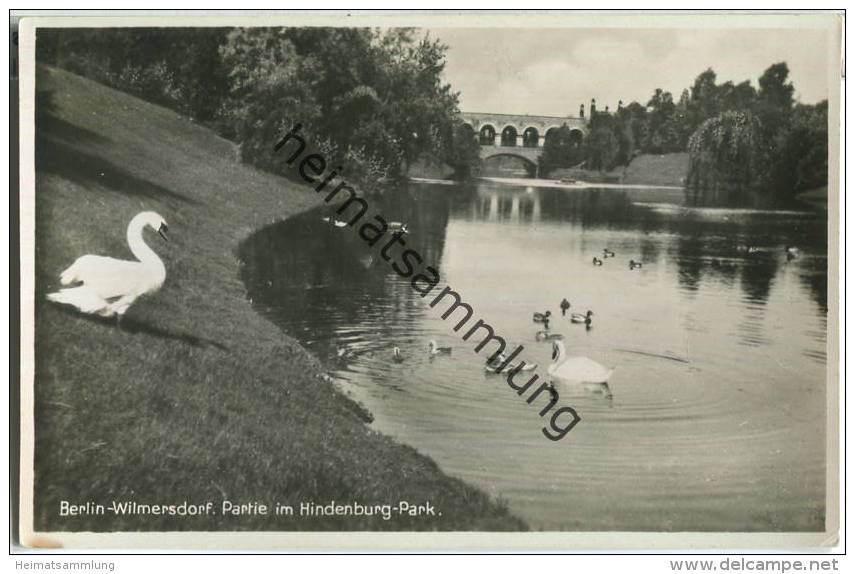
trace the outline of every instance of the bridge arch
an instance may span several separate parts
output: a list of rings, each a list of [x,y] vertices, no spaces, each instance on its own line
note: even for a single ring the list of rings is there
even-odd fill
[[[483,160],[502,155],[514,157],[514,161],[500,161],[498,167],[502,172],[510,167],[512,171],[524,166],[526,170],[536,166],[543,152],[543,146],[550,137],[555,135],[555,131],[565,125],[572,131],[574,141],[581,143],[587,135],[589,127],[589,118],[565,116],[540,116],[486,113],[482,112],[460,112],[461,119],[473,129],[472,137],[480,143],[479,155]]]
[[[534,126],[528,126],[524,131],[522,136],[523,142],[523,147],[538,147],[540,137],[538,129]]]
[[[482,154],[482,160],[486,161],[497,158],[506,157],[522,160],[522,161],[530,175],[535,176],[538,171],[538,165],[534,155],[529,153],[516,153],[512,151],[496,149],[496,151],[492,151]],[[517,148],[521,150],[525,148]]]
[[[492,125],[488,123],[484,123],[481,127],[479,131],[479,144],[483,146],[484,145],[495,145],[496,128]]]
[[[553,125],[546,129],[544,136],[544,144],[551,139],[557,135],[560,126],[555,126]]]
[[[501,135],[501,146],[506,147],[516,147],[517,143],[517,135],[518,135],[516,127],[512,125],[506,125],[503,129]]]

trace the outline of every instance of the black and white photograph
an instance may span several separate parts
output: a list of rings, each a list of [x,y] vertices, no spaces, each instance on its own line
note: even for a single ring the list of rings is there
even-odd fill
[[[271,16],[26,18],[21,21],[21,423],[20,544],[36,548],[178,547],[292,549],[367,550],[371,539],[341,533],[397,533],[383,548],[540,548],[820,547],[836,545],[840,526],[838,229],[843,15],[827,12],[794,14],[524,13],[277,14]]]

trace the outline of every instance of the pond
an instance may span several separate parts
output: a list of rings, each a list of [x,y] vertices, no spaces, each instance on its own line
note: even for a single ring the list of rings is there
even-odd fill
[[[384,241],[369,249],[352,227],[337,227],[322,220],[333,212],[326,206],[259,231],[242,245],[243,278],[256,309],[326,362],[340,387],[374,413],[373,427],[428,454],[446,471],[502,499],[535,530],[638,531],[822,531],[825,513],[827,213],[804,208],[779,211],[686,207],[681,190],[555,187],[481,181],[467,186],[415,183],[371,204],[388,219],[407,223],[406,240],[468,304],[510,342],[526,347],[520,358],[536,363],[543,379],[552,356],[552,344],[536,341],[532,313],[552,310],[551,333],[562,333],[569,355],[583,355],[615,369],[609,384],[611,395],[573,387],[561,389],[561,404],[573,406],[582,420],[559,441],[547,440],[542,431],[547,422],[500,377],[485,372],[486,351],[474,353],[477,337],[466,341],[441,317],[446,305],[428,306],[438,290],[424,299],[379,256]],[[590,330],[561,316],[559,304],[566,297],[572,313],[594,312]],[[430,340],[454,348],[450,356],[429,357]],[[596,266],[606,247],[616,254]],[[404,362],[393,361],[393,347],[400,347]],[[629,259],[644,263],[630,270]]]

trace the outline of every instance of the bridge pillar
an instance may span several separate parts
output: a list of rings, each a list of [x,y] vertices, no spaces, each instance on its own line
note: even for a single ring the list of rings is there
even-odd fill
[[[538,138],[537,147],[543,147],[545,142],[545,135],[539,135]]]
[[[523,147],[524,145],[523,135],[519,134],[516,137],[516,146],[519,147]]]
[[[495,146],[500,147],[501,145],[501,135],[500,133],[496,133],[494,137],[494,144]]]

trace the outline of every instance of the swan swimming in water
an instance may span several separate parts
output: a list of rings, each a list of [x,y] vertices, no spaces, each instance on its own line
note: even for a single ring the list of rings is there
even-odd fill
[[[405,360],[401,352],[399,347],[394,347],[393,350],[393,360],[397,363],[401,363]]]
[[[612,375],[614,371],[584,356],[567,357],[564,345],[561,341],[553,341],[552,362],[547,371],[553,383],[574,384],[581,384],[588,387],[593,387],[607,395],[611,395],[607,382]]]
[[[167,224],[163,217],[151,210],[136,214],[127,227],[127,239],[130,250],[138,261],[123,260],[89,254],[80,257],[59,276],[62,285],[82,283],[78,286],[66,288],[47,295],[48,299],[58,303],[71,305],[84,313],[120,319],[138,297],[159,290],[166,278],[166,269],[160,257],[144,242],[143,231],[146,227],[151,227],[166,241]]]

